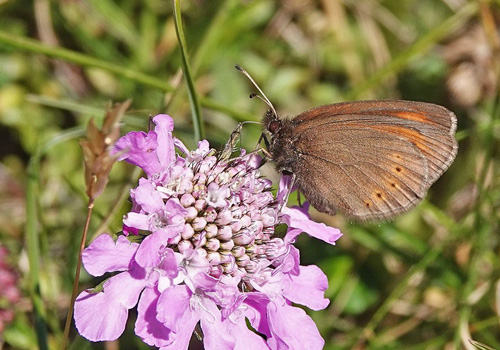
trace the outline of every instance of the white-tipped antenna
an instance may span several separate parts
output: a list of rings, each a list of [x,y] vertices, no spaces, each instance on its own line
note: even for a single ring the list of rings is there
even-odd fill
[[[251,93],[250,98],[258,97],[270,107],[276,117],[278,116],[276,111],[274,107],[270,101],[257,84],[249,74],[248,72],[238,65],[236,63],[235,68],[238,70],[242,73],[250,80],[260,93],[261,95],[256,94],[252,94]]]

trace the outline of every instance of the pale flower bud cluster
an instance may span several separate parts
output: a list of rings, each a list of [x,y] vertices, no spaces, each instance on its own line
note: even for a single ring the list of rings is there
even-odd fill
[[[173,168],[171,173],[179,175],[169,179],[167,183],[158,185],[156,190],[172,195],[168,198],[177,198],[182,207],[186,210],[185,221],[181,232],[169,242],[173,249],[182,253],[188,250],[202,249],[201,255],[206,258],[212,267],[211,272],[216,277],[220,277],[220,273],[241,277],[245,281],[251,278],[255,272],[269,266],[280,256],[286,253],[286,247],[281,238],[272,238],[277,220],[277,204],[271,191],[271,182],[261,176],[257,167],[260,162],[259,155],[244,155],[227,161],[219,162],[213,150],[205,149],[204,154],[200,156],[200,150],[189,155],[181,172],[177,163]],[[249,284],[245,288],[252,288]]]

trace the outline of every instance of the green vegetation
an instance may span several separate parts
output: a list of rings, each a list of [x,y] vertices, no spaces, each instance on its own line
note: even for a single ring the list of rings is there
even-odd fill
[[[433,102],[446,106],[458,115],[459,152],[455,163],[430,190],[423,204],[392,222],[362,224],[349,222],[340,215],[332,217],[311,211],[314,218],[340,228],[344,234],[335,248],[305,236],[299,239],[303,265],[317,264],[329,275],[329,308],[311,314],[326,341],[325,349],[500,349],[500,104],[498,81],[500,66],[500,39],[495,21],[500,19],[500,1],[388,0],[296,0],[292,1],[190,0],[182,2],[181,48],[176,31],[174,9],[181,1],[123,1],[101,0],[52,2],[41,0],[30,2],[5,0],[0,2],[0,243],[11,251],[10,261],[17,269],[24,298],[15,308],[16,317],[0,336],[0,349],[58,349],[61,341],[87,209],[82,152],[79,143],[91,116],[101,126],[107,104],[132,99],[132,105],[123,119],[122,134],[131,130],[147,130],[149,116],[166,112],[176,121],[175,135],[191,148],[204,135],[216,148],[224,144],[239,120],[259,121],[267,106],[247,96],[256,89],[233,66],[238,63],[252,75],[282,116],[292,116],[317,105],[359,99],[404,99]],[[128,164],[115,163],[108,185],[96,200],[87,243],[103,232],[120,232],[122,215],[128,211],[127,193],[138,176]],[[259,125],[244,124],[241,147],[253,149],[261,133]],[[146,349],[142,342],[133,337],[133,319],[119,342],[119,349]],[[103,345],[85,342],[72,328],[69,349],[102,349]],[[82,271],[80,288],[92,288],[99,283]]]

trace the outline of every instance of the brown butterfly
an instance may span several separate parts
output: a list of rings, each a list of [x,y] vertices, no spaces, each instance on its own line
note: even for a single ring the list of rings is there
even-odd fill
[[[268,99],[264,96],[263,100],[272,108],[263,117],[264,131],[269,134],[268,151],[279,172],[292,175],[297,188],[315,208],[321,212],[332,214],[338,209],[350,217],[359,220],[374,220],[389,219],[410,209],[422,200],[430,186],[448,169],[457,154],[458,146],[454,136],[457,127],[456,116],[444,107],[429,103],[395,100],[361,101],[333,104],[314,108],[304,112],[291,119],[280,119]],[[240,69],[253,81],[244,70]]]

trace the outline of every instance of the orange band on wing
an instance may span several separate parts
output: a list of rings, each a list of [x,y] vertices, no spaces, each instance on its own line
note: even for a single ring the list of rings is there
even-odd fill
[[[402,119],[410,120],[418,122],[425,124],[428,124],[439,125],[439,123],[436,123],[433,119],[428,117],[427,115],[413,112],[403,111],[398,112],[390,111],[389,115],[398,117]]]

